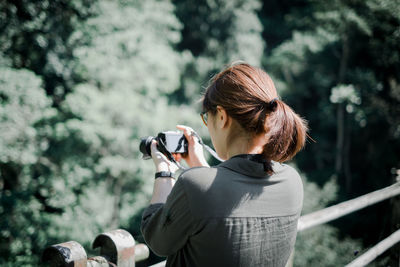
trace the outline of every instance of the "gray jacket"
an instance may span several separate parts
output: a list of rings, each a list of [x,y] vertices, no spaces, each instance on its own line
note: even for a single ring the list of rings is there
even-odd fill
[[[291,167],[285,164],[273,162],[274,174],[270,176],[265,174],[263,164],[246,158],[234,157],[217,166],[210,168],[203,167],[189,169],[181,174],[169,196],[165,204],[152,204],[143,213],[141,229],[146,242],[155,253],[161,256],[167,256],[167,266],[285,266],[295,243],[297,228],[297,222],[302,208],[303,192],[302,182],[298,173]]]

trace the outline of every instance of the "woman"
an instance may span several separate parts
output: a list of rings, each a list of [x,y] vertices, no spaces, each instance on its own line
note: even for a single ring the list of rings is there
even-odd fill
[[[289,160],[304,146],[307,128],[305,122],[292,109],[279,99],[271,78],[261,69],[243,63],[232,66],[217,74],[211,81],[204,95],[202,117],[208,129],[213,144],[219,156],[226,161],[215,167],[210,168],[204,158],[202,148],[188,126],[177,126],[183,131],[189,143],[188,156],[184,158],[191,168],[181,174],[178,180],[167,176],[177,168],[157,150],[155,141],[152,145],[152,155],[158,177],[155,181],[153,194],[150,206],[144,211],[142,221],[142,232],[146,242],[155,253],[167,257],[167,266],[285,266],[294,245],[297,231],[297,222],[302,208],[303,190],[299,174],[293,168],[281,162]]]

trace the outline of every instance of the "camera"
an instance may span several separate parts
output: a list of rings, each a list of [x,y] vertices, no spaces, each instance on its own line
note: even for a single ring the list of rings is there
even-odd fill
[[[164,132],[160,132],[157,137],[149,136],[141,138],[139,149],[143,155],[143,159],[151,159],[151,144],[152,140],[156,140],[158,144],[157,145],[157,149],[161,152],[167,155],[171,153],[179,153],[183,154],[187,153],[188,145],[187,140],[183,134],[178,132],[172,131],[168,131]]]

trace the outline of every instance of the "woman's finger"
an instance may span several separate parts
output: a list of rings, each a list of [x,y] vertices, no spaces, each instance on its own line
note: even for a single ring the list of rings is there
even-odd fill
[[[177,162],[181,162],[180,161],[182,158],[182,154],[180,153],[172,153],[172,154],[174,158]]]
[[[156,159],[161,160],[168,161],[168,160],[165,155],[158,150],[157,146],[157,142],[154,140],[152,140],[151,147],[151,153],[153,158],[158,158]]]
[[[159,152],[159,150],[157,148],[157,142],[154,140],[152,140],[150,148],[151,148],[151,154],[152,156],[156,154],[155,153]]]
[[[186,135],[190,136],[190,134],[193,130],[193,129],[187,126],[183,125],[177,125],[176,128],[183,131],[185,135],[186,137]]]
[[[176,128],[182,131],[189,143],[190,144],[194,143],[195,141],[196,140],[194,135],[192,135],[193,129],[187,126],[181,125],[177,125]]]
[[[178,169],[177,165],[168,160],[166,156],[157,149],[157,142],[153,140],[151,144],[151,148],[152,158],[155,165],[157,171],[170,171],[174,172]]]

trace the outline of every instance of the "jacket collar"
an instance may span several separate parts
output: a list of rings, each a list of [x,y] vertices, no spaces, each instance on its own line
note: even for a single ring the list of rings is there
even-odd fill
[[[278,164],[273,161],[269,162],[262,158],[262,156],[258,154],[244,154],[238,155],[233,157],[218,165],[218,167],[223,167],[250,177],[264,178],[269,176],[264,169],[264,164],[272,164],[274,171]]]

